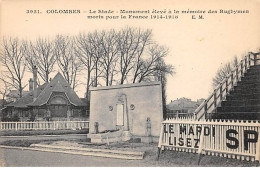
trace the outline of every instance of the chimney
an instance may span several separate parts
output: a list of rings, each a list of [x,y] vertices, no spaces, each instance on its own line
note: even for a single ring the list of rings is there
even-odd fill
[[[33,91],[33,80],[34,79],[30,78],[29,83],[29,90],[30,92]]]
[[[33,91],[33,96],[34,102],[36,100],[37,96],[37,89],[36,91],[37,87],[37,68],[35,65],[33,68],[33,87],[34,93]]]

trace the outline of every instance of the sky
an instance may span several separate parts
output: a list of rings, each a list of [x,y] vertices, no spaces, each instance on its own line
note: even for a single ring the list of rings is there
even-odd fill
[[[39,36],[52,38],[57,34],[76,35],[80,32],[91,32],[95,30],[110,29],[121,29],[130,26],[153,30],[153,39],[161,45],[167,46],[170,50],[169,54],[165,59],[167,64],[172,64],[175,68],[175,74],[168,77],[167,92],[167,102],[178,98],[185,97],[195,100],[202,98],[207,98],[212,90],[212,80],[219,67],[232,60],[234,56],[241,57],[251,51],[255,52],[260,46],[260,22],[259,18],[260,14],[260,1],[258,0],[186,0],[133,0],[129,1],[123,0],[61,0],[1,0],[0,23],[0,34],[1,38],[5,36],[18,37],[22,39],[29,39],[33,40]],[[112,19],[108,20],[92,19],[87,19],[90,10],[114,10],[116,12],[123,9],[126,10],[153,10],[162,11],[177,10],[181,13],[172,15],[178,15],[178,19],[148,19],[144,20],[140,19]],[[81,10],[81,14],[47,14],[45,10],[59,10],[62,9],[74,9]],[[203,16],[204,19],[192,19],[192,14],[182,14],[181,11],[187,11],[206,10],[206,12]],[[248,10],[250,13],[238,14],[234,14],[220,13],[220,10]],[[81,98],[85,95],[83,86],[75,90]],[[26,10],[40,10],[42,14],[27,14]],[[25,83],[29,80],[31,74],[26,74]],[[214,14],[208,12],[209,10],[218,12]],[[194,16],[198,18],[198,13]]]

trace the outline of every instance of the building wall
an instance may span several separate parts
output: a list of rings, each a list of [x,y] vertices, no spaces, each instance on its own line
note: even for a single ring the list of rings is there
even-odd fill
[[[130,132],[134,135],[139,136],[146,136],[146,121],[149,116],[151,123],[151,136],[160,136],[160,124],[163,119],[162,98],[161,86],[160,82],[152,82],[148,83],[144,83],[124,85],[105,87],[100,87],[89,89],[91,90],[90,101],[90,133],[94,133],[94,123],[97,122],[99,123],[99,132],[107,130],[115,130],[119,128],[126,130],[129,128]],[[117,126],[117,104],[124,104],[124,127]],[[131,105],[133,105],[135,109],[131,109]]]

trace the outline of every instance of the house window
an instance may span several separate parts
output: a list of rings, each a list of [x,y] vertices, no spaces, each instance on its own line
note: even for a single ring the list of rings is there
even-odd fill
[[[51,104],[55,105],[56,103],[56,105],[67,104],[67,103],[66,99],[60,96],[56,96],[52,98],[50,102],[50,104]]]
[[[123,104],[118,104],[117,107],[117,125],[119,126],[123,126],[124,124],[124,108],[123,110],[124,106]]]

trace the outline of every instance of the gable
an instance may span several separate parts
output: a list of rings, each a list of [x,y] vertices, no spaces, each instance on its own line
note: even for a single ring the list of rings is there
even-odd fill
[[[63,92],[66,96],[70,103],[75,106],[85,106],[86,104],[82,102],[75,92],[70,86],[60,73],[57,73],[55,77],[54,77],[40,94],[35,101],[28,105],[31,106],[41,106],[47,103],[54,92]]]

